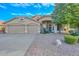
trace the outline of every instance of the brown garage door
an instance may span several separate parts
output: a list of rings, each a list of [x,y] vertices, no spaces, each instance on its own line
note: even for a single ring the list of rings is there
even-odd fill
[[[23,25],[8,25],[8,33],[25,33],[25,26]]]

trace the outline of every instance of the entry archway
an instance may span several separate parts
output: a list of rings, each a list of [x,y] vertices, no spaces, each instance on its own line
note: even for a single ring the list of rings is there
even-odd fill
[[[40,25],[41,27],[41,33],[51,33],[52,31],[52,21],[48,20],[43,20],[45,21],[42,21]]]

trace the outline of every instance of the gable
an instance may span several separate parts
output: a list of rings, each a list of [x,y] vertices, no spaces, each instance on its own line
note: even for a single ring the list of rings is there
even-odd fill
[[[48,20],[52,21],[53,20],[51,16],[45,16],[39,19],[40,24],[42,21],[50,21]]]
[[[37,22],[38,22],[39,18],[43,17],[39,15],[35,15],[37,16],[33,16],[32,19],[33,20]]]
[[[10,20],[11,21],[6,22],[6,25],[36,25],[40,24],[26,17],[16,17]]]
[[[16,17],[12,19],[9,21],[5,23],[8,24],[25,24],[26,21],[31,19],[24,17]]]

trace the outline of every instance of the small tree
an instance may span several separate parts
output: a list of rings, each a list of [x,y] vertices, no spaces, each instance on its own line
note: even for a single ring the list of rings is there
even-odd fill
[[[65,17],[65,12],[66,8],[65,10],[66,5],[64,4],[56,4],[54,14],[53,12],[54,23],[58,25],[59,27],[59,33],[61,30],[61,28],[63,24],[67,24],[68,22],[67,18],[66,20]]]
[[[70,4],[66,3],[68,4],[57,4],[55,8],[55,10],[53,14],[54,14],[53,19],[54,17],[54,22],[57,24],[61,24],[59,25],[65,24],[69,24],[71,26],[78,28],[78,32],[79,30],[79,4],[74,4],[68,3]]]

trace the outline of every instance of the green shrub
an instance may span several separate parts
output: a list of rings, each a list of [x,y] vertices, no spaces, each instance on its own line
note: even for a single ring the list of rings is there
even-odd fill
[[[79,32],[71,31],[69,31],[70,35],[77,36],[79,36]]]
[[[70,35],[65,35],[64,38],[66,43],[71,44],[76,44],[78,41],[78,37]]]
[[[71,35],[75,36],[79,36],[78,35],[77,33],[71,33]]]

